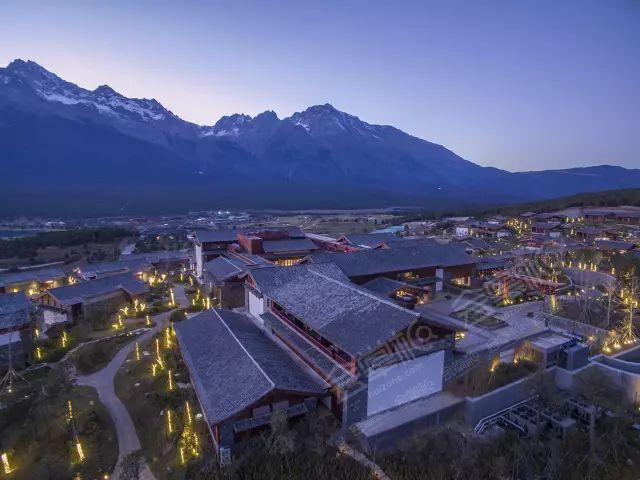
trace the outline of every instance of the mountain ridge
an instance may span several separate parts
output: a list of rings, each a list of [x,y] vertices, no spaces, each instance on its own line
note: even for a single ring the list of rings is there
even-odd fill
[[[91,204],[91,195],[104,198],[99,208],[130,211],[149,210],[148,202],[139,196],[160,190],[181,197],[172,203],[158,198],[155,208],[190,208],[211,205],[252,207],[315,207],[407,205],[447,202],[496,204],[540,199],[569,194],[640,185],[640,171],[610,165],[524,172],[513,172],[477,165],[441,145],[408,134],[392,126],[370,124],[327,103],[312,106],[281,119],[270,109],[253,117],[243,114],[225,115],[212,125],[199,125],[183,120],[156,100],[127,98],[105,84],[90,91],[67,81],[31,61],[16,60],[0,70],[0,168],[0,187],[5,188],[0,200],[11,201],[7,211],[41,212],[44,208],[23,195],[16,206],[16,193],[32,191],[42,196],[51,209],[62,191],[71,196],[84,192],[85,203]],[[33,171],[46,171],[46,178],[34,178]]]

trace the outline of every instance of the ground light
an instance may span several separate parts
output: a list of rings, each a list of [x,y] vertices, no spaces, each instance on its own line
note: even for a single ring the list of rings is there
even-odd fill
[[[0,456],[2,463],[4,473],[7,475],[11,474],[15,469],[11,467],[7,453],[2,453]]]
[[[174,388],[172,374],[171,370],[168,370],[168,391],[173,391]]]
[[[135,347],[136,360],[140,361],[140,349],[139,344],[140,343],[136,342]]]

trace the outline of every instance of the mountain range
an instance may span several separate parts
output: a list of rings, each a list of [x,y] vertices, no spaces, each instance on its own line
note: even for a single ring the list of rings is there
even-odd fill
[[[178,117],[155,100],[127,98],[105,85],[90,91],[64,80],[34,62],[16,60],[0,70],[0,214],[98,215],[119,213],[148,213],[217,208],[343,208],[396,206],[416,206],[443,209],[442,205],[493,205],[542,199],[590,191],[640,186],[640,170],[605,165],[590,167],[515,173],[474,164],[442,146],[407,134],[391,126],[369,124],[328,104],[312,106],[283,120],[270,110],[253,117],[240,114],[224,116],[211,126],[196,125]]]

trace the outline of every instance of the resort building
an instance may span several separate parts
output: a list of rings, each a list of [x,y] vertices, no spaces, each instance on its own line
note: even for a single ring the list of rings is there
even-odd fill
[[[228,251],[226,253],[209,261],[204,264],[203,275],[204,280],[203,284],[207,293],[212,299],[214,305],[218,305],[222,308],[229,309],[240,307],[245,305],[245,298],[244,277],[250,267],[255,267],[273,265],[271,262],[257,255],[241,254]]]
[[[104,317],[115,313],[126,303],[131,303],[137,300],[146,301],[150,289],[148,284],[137,278],[131,273],[123,273],[87,281],[81,281],[74,284],[50,289],[40,295],[38,299],[42,312],[42,331],[46,331],[54,325],[69,322],[74,323],[80,320],[86,320],[97,316]]]
[[[378,413],[439,392],[443,384],[443,369],[453,350],[455,331],[447,325],[424,320],[420,315],[352,283],[333,263],[264,268],[250,269],[247,276],[247,303],[249,313],[261,328],[275,337],[296,356],[321,376],[331,387],[330,396],[322,401],[347,426]]]
[[[0,293],[14,293],[24,291],[30,296],[36,295],[45,289],[59,286],[63,284],[66,278],[65,272],[59,267],[36,268],[35,269],[25,268],[15,271],[5,271],[0,273]]]
[[[470,286],[475,266],[478,260],[467,254],[462,246],[456,244],[450,245],[441,245],[434,243],[420,244],[416,245],[408,243],[404,248],[400,241],[391,249],[373,249],[352,253],[320,253],[309,256],[304,263],[321,263],[332,262],[353,282],[360,285],[379,277],[384,277],[409,283],[418,286],[434,284],[436,292],[441,291],[445,283],[461,286]]]
[[[0,294],[0,373],[11,365],[15,368],[23,368],[29,360],[33,345],[33,314],[35,309],[25,293],[23,291],[16,293]]]
[[[208,310],[174,326],[182,355],[188,370],[217,453],[221,459],[229,459],[234,443],[269,426],[276,415],[292,418],[300,416],[316,408],[318,401],[326,396],[329,386],[322,378],[284,349],[279,346],[263,332],[245,315],[224,310]]]

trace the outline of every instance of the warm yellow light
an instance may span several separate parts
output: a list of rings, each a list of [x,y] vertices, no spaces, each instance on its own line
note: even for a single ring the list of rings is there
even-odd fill
[[[140,361],[140,349],[139,344],[137,341],[135,345],[136,360]]]
[[[170,330],[171,329],[167,328],[165,330],[165,342],[166,348],[170,348],[171,346],[171,341]]]
[[[69,400],[67,403],[68,417],[68,421],[70,422],[72,421],[74,417],[73,410],[72,402]]]
[[[173,433],[173,427],[171,410],[168,409],[167,412],[167,428],[169,434]]]
[[[190,406],[188,402],[189,401],[185,402],[185,414],[186,412],[187,425],[191,425],[192,423],[192,416]]]
[[[42,360],[43,357],[41,347],[36,347],[35,352],[36,361],[37,360]]]
[[[85,458],[84,452],[83,451],[82,446],[79,440],[77,441],[76,442],[76,448],[78,455],[79,462],[82,462]]]
[[[155,363],[153,363],[152,366],[152,376],[155,377],[156,375],[157,364]]]
[[[66,348],[68,341],[67,335],[66,331],[63,331],[61,341],[62,348]]]
[[[173,391],[174,388],[172,374],[171,370],[168,370],[168,391]]]
[[[3,469],[5,474],[8,475],[14,471],[10,464],[7,453],[3,453],[0,455],[1,461],[2,459]]]
[[[146,315],[146,326],[150,326],[151,324],[150,316],[148,315]]]

